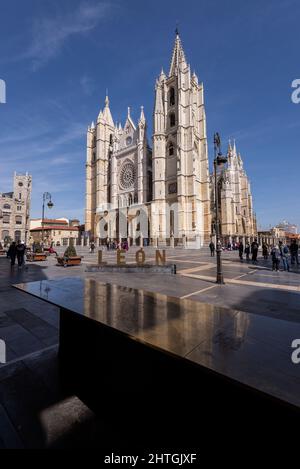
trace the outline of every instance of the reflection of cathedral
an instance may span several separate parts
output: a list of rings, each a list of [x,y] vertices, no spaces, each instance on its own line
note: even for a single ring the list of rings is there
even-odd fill
[[[110,109],[108,96],[106,97],[104,109],[100,111],[96,124],[92,123],[87,132],[86,198],[85,226],[91,237],[98,241],[128,239],[129,243],[179,245],[187,247],[199,247],[208,242],[210,238],[214,206],[211,202],[210,179],[209,173],[203,84],[198,82],[196,74],[192,73],[185,56],[180,38],[177,31],[168,76],[162,71],[156,81],[153,120],[153,150],[149,148],[146,134],[147,128],[143,107],[137,124],[133,123],[129,107],[124,127],[114,123]],[[226,236],[254,234],[256,230],[249,182],[243,168],[240,156],[236,154],[235,144],[229,151],[229,167],[222,172],[220,183],[221,211],[221,224],[222,234]]]
[[[220,220],[220,230],[222,238],[231,241],[236,237],[247,238],[252,238],[257,234],[256,221],[253,209],[253,204],[250,183],[243,166],[241,155],[237,152],[235,142],[232,144],[229,142],[227,157],[228,157],[228,162],[227,166],[220,170],[218,174],[218,186],[219,192],[220,210],[219,214]],[[211,192],[212,210],[214,206],[214,178],[212,175],[211,186]],[[214,217],[211,222],[214,224]]]

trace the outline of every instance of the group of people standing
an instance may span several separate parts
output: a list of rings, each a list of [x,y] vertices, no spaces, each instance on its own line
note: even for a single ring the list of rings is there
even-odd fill
[[[276,245],[271,247],[264,243],[262,245],[262,255],[264,260],[268,260],[269,256],[271,256],[272,262],[272,270],[279,271],[279,267],[281,262],[282,262],[284,272],[290,270],[290,263],[299,265],[299,259],[298,254],[299,250],[299,246],[296,240],[297,239],[293,239],[289,247],[280,240],[277,246]],[[246,262],[252,260],[252,264],[256,264],[258,255],[259,245],[256,238],[251,244],[247,241],[244,245],[242,241],[239,242],[238,247],[239,257],[242,263],[244,259],[244,254],[246,257]],[[212,240],[209,245],[210,250],[212,258],[215,254],[215,246]]]
[[[239,253],[240,260],[243,261],[243,255],[245,254],[247,262],[248,261],[250,261],[250,254],[252,254],[252,262],[255,263],[257,262],[258,249],[259,247],[257,240],[255,239],[251,244],[248,242],[245,243],[245,247],[242,241],[238,244],[237,248]],[[209,245],[211,256],[212,257],[216,256],[215,255],[215,245],[213,241],[211,241]]]
[[[20,268],[24,265],[25,261],[26,245],[20,241],[16,242],[12,242],[7,252],[7,257],[10,258],[12,268],[15,264],[16,260],[17,257],[18,267]]]
[[[272,270],[279,271],[280,262],[282,261],[284,271],[290,271],[290,263],[299,265],[299,259],[298,254],[299,248],[298,244],[296,240],[292,240],[292,241],[289,247],[280,240],[278,246],[273,246],[271,250],[272,264]]]
[[[239,257],[242,263],[243,259],[243,256],[245,253],[246,257],[246,261],[250,261],[250,255],[251,253],[252,257],[251,259],[253,264],[257,264],[257,260],[259,245],[257,239],[255,239],[251,244],[247,241],[245,244],[245,248],[242,241],[240,241],[238,248],[239,253]]]
[[[108,251],[111,250],[123,249],[127,251],[129,250],[129,245],[127,240],[120,242],[110,241],[112,240],[107,239],[106,242],[106,246]]]

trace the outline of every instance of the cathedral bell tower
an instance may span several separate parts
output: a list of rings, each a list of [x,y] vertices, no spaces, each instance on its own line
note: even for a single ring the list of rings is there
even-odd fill
[[[195,73],[191,74],[190,66],[187,62],[178,31],[176,31],[175,42],[168,76],[162,71],[156,82],[155,93],[153,147],[153,190],[152,235],[164,241],[173,236],[178,243],[198,247],[208,240],[210,231],[209,178],[205,112],[204,107],[203,84],[199,84]]]

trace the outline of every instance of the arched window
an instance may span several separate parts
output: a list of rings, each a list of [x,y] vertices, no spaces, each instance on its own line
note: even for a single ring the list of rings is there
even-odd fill
[[[20,224],[18,225],[22,224],[22,216],[18,215],[15,220],[16,224]]]
[[[17,230],[16,232],[15,230],[15,241],[17,242],[21,240],[21,231]]]
[[[169,96],[169,102],[170,106],[176,105],[175,104],[175,90],[172,86],[170,89]]]
[[[5,239],[9,237],[9,231],[7,230],[3,230],[2,233],[2,240],[5,241]]]
[[[96,147],[96,136],[94,136],[93,139],[93,146]]]
[[[11,206],[10,205],[6,203],[5,205],[4,203],[3,209],[10,210],[11,208]]]
[[[110,137],[109,140],[111,146],[113,143],[113,136],[114,135],[110,134]]]
[[[169,117],[170,125],[170,127],[174,127],[176,122],[175,117],[175,113],[172,112]]]
[[[3,223],[5,223],[9,224],[10,222],[10,215],[6,214],[3,214]]]

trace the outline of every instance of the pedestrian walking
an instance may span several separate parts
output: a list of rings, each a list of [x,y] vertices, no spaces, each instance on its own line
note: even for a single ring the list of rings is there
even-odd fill
[[[241,263],[243,260],[244,246],[242,241],[240,241],[239,246],[239,256]]]
[[[23,266],[24,262],[24,258],[26,249],[26,247],[24,243],[19,241],[16,247],[16,253],[18,262],[18,266],[19,268]]]
[[[95,243],[92,241],[90,245],[90,251],[93,255],[95,248]]]
[[[262,248],[262,254],[264,259],[267,260],[269,256],[269,249],[267,244],[265,243],[263,243]]]
[[[246,261],[250,261],[250,246],[249,242],[246,242],[245,247],[245,252],[244,250],[246,257]]]
[[[299,265],[299,260],[298,255],[299,247],[297,242],[296,239],[293,239],[290,246],[291,260],[291,264],[295,264]]]
[[[213,241],[211,241],[209,245],[211,256],[212,257],[216,256],[215,255],[215,245]]]
[[[7,257],[9,257],[11,261],[11,266],[12,268],[15,264],[16,254],[16,242],[12,242],[7,252]]]
[[[252,243],[251,245],[252,261],[253,264],[257,263],[258,248],[258,246],[259,248],[258,243],[256,238]]]
[[[271,251],[272,265],[272,271],[279,271],[280,257],[280,252],[278,247],[274,245]]]
[[[280,256],[283,262],[283,267],[284,271],[288,271],[290,270],[289,261],[289,250],[286,244],[285,246],[282,241],[279,241],[279,246]]]

